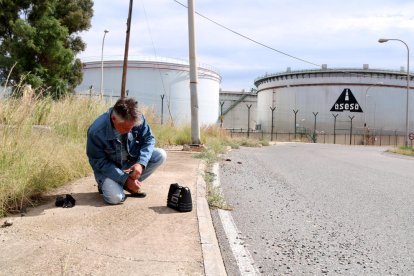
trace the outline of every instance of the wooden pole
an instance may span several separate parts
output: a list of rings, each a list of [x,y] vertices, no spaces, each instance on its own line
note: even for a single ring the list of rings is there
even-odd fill
[[[126,39],[125,44],[124,58],[123,67],[122,77],[121,92],[121,98],[127,97],[126,96],[126,79],[128,62],[129,42],[130,38],[130,34],[131,20],[132,14],[133,0],[130,0],[128,16],[127,23]]]

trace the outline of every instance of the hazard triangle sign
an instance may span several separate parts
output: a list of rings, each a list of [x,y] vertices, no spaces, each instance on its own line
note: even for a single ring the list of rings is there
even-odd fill
[[[335,112],[341,112],[345,111],[356,112],[363,112],[361,107],[357,101],[353,94],[349,88],[345,88],[335,103],[332,107],[330,111]]]

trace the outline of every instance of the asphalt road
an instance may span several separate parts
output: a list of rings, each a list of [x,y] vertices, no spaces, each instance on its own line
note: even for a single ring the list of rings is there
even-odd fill
[[[220,164],[220,180],[224,195],[229,205],[233,207],[232,215],[239,232],[239,240],[248,250],[252,256],[257,270],[266,275],[414,275],[414,158],[402,157],[384,152],[385,148],[371,147],[314,144],[302,144],[286,143],[264,148],[244,148],[232,151],[225,155]],[[230,275],[239,275],[238,270],[217,216],[213,215],[214,221],[227,270]]]

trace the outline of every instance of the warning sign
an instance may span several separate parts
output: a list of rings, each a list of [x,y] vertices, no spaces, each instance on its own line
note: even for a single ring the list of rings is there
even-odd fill
[[[349,111],[352,112],[363,112],[361,107],[357,101],[353,94],[349,88],[345,88],[335,103],[332,107],[330,111],[337,112]]]

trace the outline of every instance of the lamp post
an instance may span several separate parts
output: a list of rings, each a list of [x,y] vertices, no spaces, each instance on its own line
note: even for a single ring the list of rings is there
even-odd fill
[[[409,48],[407,44],[402,40],[398,39],[388,39],[382,38],[377,41],[380,43],[384,43],[390,41],[398,41],[402,43],[406,46],[407,50],[407,78],[406,105],[406,124],[405,128],[406,132],[405,139],[405,146],[409,147],[408,146],[409,140],[408,142],[409,128],[409,98],[410,82],[409,63]]]
[[[384,83],[382,82],[378,82],[376,83],[371,85],[366,89],[365,94],[365,100],[364,109],[365,107],[364,116],[364,137],[363,142],[365,146],[367,143],[366,139],[367,127],[367,120],[366,113],[368,112],[367,101],[367,96],[368,90],[374,86],[379,85]]]
[[[103,57],[104,43],[106,35],[109,31],[108,30],[104,30],[104,33],[102,42],[101,59],[101,77],[100,92],[100,96],[102,100],[103,94]]]

